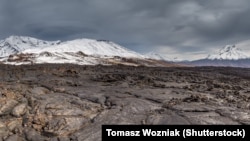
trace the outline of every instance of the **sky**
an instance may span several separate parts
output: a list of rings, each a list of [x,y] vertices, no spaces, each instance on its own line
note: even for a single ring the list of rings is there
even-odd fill
[[[29,36],[45,40],[60,40],[65,41],[80,38],[89,38],[110,40],[125,47],[143,54],[149,52],[155,52],[163,54],[170,58],[177,57],[180,59],[196,59],[204,57],[211,53],[215,52],[227,44],[233,44],[250,54],[250,0],[0,0],[0,40],[12,35]]]

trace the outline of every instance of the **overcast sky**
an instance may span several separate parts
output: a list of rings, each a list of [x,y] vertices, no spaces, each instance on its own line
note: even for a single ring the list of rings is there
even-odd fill
[[[165,54],[171,57],[194,59],[205,56],[209,53],[211,53],[228,44],[235,44],[244,50],[250,53],[250,0],[0,0],[0,40],[12,35],[17,35],[30,36],[46,40],[69,40],[79,38],[84,38],[105,39],[113,41],[128,48],[141,53],[153,51]]]

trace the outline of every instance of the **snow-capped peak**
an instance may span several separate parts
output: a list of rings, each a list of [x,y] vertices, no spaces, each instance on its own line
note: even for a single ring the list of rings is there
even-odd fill
[[[41,47],[53,46],[54,45],[60,44],[60,41],[48,41],[40,40],[35,38],[23,36],[10,36],[4,40],[0,40],[0,57],[6,57],[12,54],[18,53],[27,49]]]
[[[221,49],[217,54],[209,55],[208,55],[207,59],[216,60],[236,60],[249,58],[250,57],[246,54],[240,49],[235,46],[237,45],[227,45]]]

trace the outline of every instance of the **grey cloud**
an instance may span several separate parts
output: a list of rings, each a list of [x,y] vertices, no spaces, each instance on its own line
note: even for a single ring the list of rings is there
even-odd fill
[[[208,0],[154,0],[76,0],[24,0],[20,1],[8,0],[2,0],[0,3],[0,38],[2,39],[12,34],[32,36],[47,40],[69,40],[75,38],[85,38],[107,39],[121,44],[129,48],[137,51],[144,52],[155,50],[159,47],[168,46],[179,52],[208,50],[216,46],[222,46],[227,42],[232,43],[238,41],[245,40],[250,38],[250,30],[249,26],[250,22],[250,1],[246,0]]]

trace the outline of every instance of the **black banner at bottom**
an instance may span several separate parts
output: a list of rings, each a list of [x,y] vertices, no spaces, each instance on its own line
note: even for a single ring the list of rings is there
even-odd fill
[[[102,128],[102,141],[116,141],[120,139],[125,139],[131,141],[146,139],[161,141],[172,140],[185,141],[192,140],[192,141],[204,139],[223,139],[221,140],[227,139],[241,141],[249,141],[250,139],[250,126],[248,125],[103,125]]]

